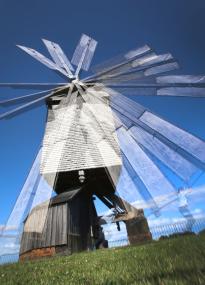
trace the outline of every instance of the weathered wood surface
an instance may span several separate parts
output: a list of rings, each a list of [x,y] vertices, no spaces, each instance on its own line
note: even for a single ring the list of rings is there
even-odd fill
[[[36,249],[55,247],[64,247],[64,251],[71,252],[69,253],[85,250],[91,245],[91,238],[90,233],[92,210],[92,199],[90,195],[78,188],[77,190],[71,191],[58,195],[51,199],[47,213],[46,221],[42,233],[30,232],[23,232],[21,243],[20,255],[30,251],[31,252]],[[40,221],[44,212],[44,206],[42,203],[32,210],[31,215],[33,215],[32,219],[36,222]]]

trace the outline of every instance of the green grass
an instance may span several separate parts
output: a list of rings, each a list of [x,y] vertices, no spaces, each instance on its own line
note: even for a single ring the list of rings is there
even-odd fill
[[[97,284],[130,284],[144,285],[153,284],[165,285],[174,284],[184,284],[191,285],[200,284],[205,285],[205,235],[199,236],[187,236],[154,242],[144,245],[104,250],[100,250],[93,252],[82,253],[64,257],[58,257],[50,259],[0,266],[0,284],[17,284],[21,285],[58,284],[80,284],[84,285],[88,284],[92,285]]]

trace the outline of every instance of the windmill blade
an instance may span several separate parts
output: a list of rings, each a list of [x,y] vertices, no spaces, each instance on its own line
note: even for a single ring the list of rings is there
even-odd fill
[[[94,71],[98,74],[103,73],[101,72],[109,71],[112,69],[116,68],[125,64],[129,62],[127,61],[132,61],[133,59],[142,57],[146,54],[151,52],[153,50],[147,45],[143,45],[145,46],[138,47],[134,49],[122,54],[115,57],[107,60],[102,63],[96,65],[91,69]]]
[[[113,83],[113,84],[106,85],[106,87],[111,88],[128,88],[132,89],[139,88],[157,88],[155,89],[164,88],[174,87],[181,88],[189,87],[196,88],[200,88],[205,87],[205,83],[166,83],[158,83],[152,82],[155,80],[149,80],[149,77],[148,80],[143,80],[138,83],[139,82],[133,83],[127,83],[117,84]],[[87,86],[91,86],[94,84],[92,83],[86,83]],[[100,84],[99,85],[100,87]]]
[[[14,207],[5,226],[1,235],[2,238],[10,238],[10,242],[14,243],[15,246],[19,249],[21,242],[21,248],[26,246],[29,250],[32,243],[32,236],[38,234],[38,240],[40,239],[40,243],[44,241],[44,235],[40,236],[39,234],[41,234],[45,225],[45,222],[47,218],[48,207],[50,200],[52,192],[52,188],[48,186],[48,185],[40,174],[40,170],[41,150],[40,150],[34,162],[27,178],[18,197]],[[36,215],[32,215],[32,209],[39,203],[43,204],[44,208],[43,211],[37,211],[40,212],[40,216]],[[24,226],[24,231],[22,236],[22,230]],[[11,238],[16,238],[12,242]]]
[[[179,66],[177,62],[169,62],[171,63],[166,63],[164,64],[151,67],[145,70],[144,75],[147,76],[152,76],[156,74],[168,72],[179,68]]]
[[[141,122],[145,123],[145,124],[161,134],[169,140],[177,145],[189,153],[203,163],[205,163],[205,142],[197,137],[179,128],[148,111],[145,111],[139,119]]]
[[[154,137],[150,134],[145,131],[141,128],[136,126],[132,126],[129,130],[128,133],[141,145],[151,153],[165,165],[171,169],[175,174],[181,177],[184,181],[188,181],[193,174],[198,170],[197,167],[185,159],[179,154],[167,146],[163,143],[157,138]]]
[[[145,70],[144,75],[142,72],[141,76],[137,75],[139,76],[130,79],[138,79],[144,76],[149,76],[152,74],[166,72],[173,69],[178,68],[178,65],[175,63],[174,65],[174,59],[170,53],[160,55],[156,55],[155,53],[146,51],[144,56],[143,52],[142,55],[137,57],[132,58],[128,60],[114,66],[109,69],[105,70],[102,72],[100,72],[93,76],[88,77],[82,80],[86,81],[84,82],[89,82],[93,80],[111,80],[112,77],[118,78],[118,82],[122,76],[121,80],[123,80],[123,75],[127,75],[128,77],[128,73],[132,74],[141,71]],[[153,68],[159,65],[159,66],[163,65],[163,68],[161,68],[161,72],[159,67],[157,68]]]
[[[118,66],[117,66],[109,71],[105,71],[107,72],[100,76],[104,78],[111,77],[119,75],[122,75],[129,72],[136,70],[136,69],[145,66],[153,65],[158,57],[154,52],[150,52],[143,56],[138,57],[136,58],[138,59],[134,58],[123,64],[121,64]],[[155,58],[155,61],[154,60]]]
[[[91,39],[91,40],[88,47],[85,58],[83,62],[82,69],[86,71],[88,71],[89,68],[95,52],[97,45],[97,41],[96,41],[93,39]]]
[[[138,80],[142,78],[150,76],[154,76],[155,74],[168,72],[179,68],[179,67],[178,63],[174,62],[169,62],[171,63],[154,64],[153,66],[147,67],[143,67],[132,71],[126,74],[118,75],[116,76],[114,75],[107,78],[97,78],[96,80],[104,84],[105,85],[113,84],[115,83],[130,82]]]
[[[80,58],[79,57],[80,61],[79,59],[79,65],[78,63],[77,68],[75,72],[75,77],[78,78],[79,74],[83,64],[83,60],[84,61],[88,46],[87,45],[85,46]]]
[[[166,84],[154,84],[112,84],[108,83],[110,84],[106,84],[107,87],[112,88],[125,95],[132,96],[169,96],[194,97],[196,98],[205,96],[205,86],[201,87],[202,84],[197,85],[197,83],[195,83],[191,84],[195,87],[185,87],[186,85],[190,86],[190,84],[182,83],[184,84],[176,84],[184,87],[173,87],[169,84],[166,85],[169,87],[164,87]]]
[[[133,121],[134,118],[137,119],[145,112],[146,108],[141,105],[138,103],[126,97],[120,93],[115,91],[115,90],[109,88],[105,88],[110,95],[110,106],[115,109],[115,106],[119,112]]]
[[[71,71],[75,71],[74,70],[70,62],[59,45],[53,42],[49,41],[45,39],[42,39],[42,40],[46,46],[50,54],[55,62],[59,67],[64,69],[68,74],[70,78],[73,78],[73,75]]]
[[[136,84],[128,83],[116,84],[118,83],[110,84],[111,83],[107,84],[106,82],[106,86],[109,88],[111,88],[124,95],[129,96],[157,96],[158,85],[156,84],[150,83],[142,83]]]
[[[179,96],[198,97],[204,97],[205,95],[205,76],[203,75],[196,76],[188,75],[174,75],[170,76],[165,76],[157,77],[156,80],[158,84],[162,84],[166,85],[170,84],[170,86],[165,86],[157,91],[157,95]],[[184,85],[183,88],[179,84]]]
[[[21,224],[25,218],[28,213],[27,212],[29,211],[28,206],[29,202],[31,205],[31,200],[34,196],[36,192],[37,187],[39,183],[39,174],[40,164],[41,154],[41,150],[40,150],[37,155],[32,166],[27,178],[24,184],[13,209],[9,217],[4,230],[5,233],[10,229],[12,228],[16,230],[19,230]]]
[[[157,95],[164,96],[169,96],[186,97],[205,97],[205,86],[204,88],[198,87],[170,87],[166,88],[161,88],[158,90],[157,91]]]
[[[151,160],[134,140],[127,132],[125,128],[122,127],[117,130],[118,137],[120,142],[120,146],[123,153],[126,157],[133,168],[152,196],[153,197],[160,196],[158,195],[163,194],[165,188],[167,194],[176,193],[175,189],[172,185],[165,177],[159,169]],[[149,175],[146,174],[149,173]]]
[[[153,137],[158,139],[160,142],[164,143],[167,147],[171,148],[174,152],[176,152],[181,156],[191,163],[191,164],[196,166],[199,169],[205,170],[205,163],[200,160],[193,155],[193,153],[188,150],[184,148],[184,149],[177,144],[177,142],[172,141],[165,136],[143,123],[132,114],[128,111],[124,111],[123,108],[121,108],[114,104],[112,104],[112,109],[113,109],[121,114],[119,115],[123,123],[127,128],[131,128],[133,126],[137,126],[141,128],[148,133]],[[171,168],[171,166],[168,167]],[[181,176],[183,175],[182,173]]]
[[[45,224],[47,219],[49,208],[51,196],[52,196],[53,188],[47,183],[42,175],[40,175],[40,178],[39,183],[32,200],[28,211],[27,212],[25,224],[24,229],[24,235],[25,233],[29,234],[33,233],[37,233],[41,234],[45,228]],[[39,206],[40,213],[35,213],[37,212],[32,210],[39,208]],[[43,235],[40,238],[42,242],[45,238]],[[55,181],[55,175],[53,180],[54,181]],[[54,182],[53,183],[54,186]]]
[[[136,209],[143,208],[144,209],[148,207],[149,208],[156,214],[154,215],[159,215],[159,208],[153,197],[140,178],[128,160],[125,156],[126,155],[122,154],[123,162],[122,170],[118,185],[117,186],[117,191],[119,192],[120,196],[121,197],[130,203],[135,207],[138,208]],[[123,180],[121,184],[121,182],[122,178]],[[123,193],[127,193],[127,195],[125,194]]]
[[[0,87],[6,88],[23,89],[41,89],[54,88],[61,87],[65,85],[65,83],[0,83]]]
[[[106,84],[107,87],[115,89],[119,92],[127,95],[134,96],[158,96],[156,95],[165,96],[173,96],[194,97],[204,97],[205,95],[205,83],[156,83],[150,82],[152,83],[141,82],[143,83],[112,83]]]
[[[136,68],[133,67],[133,63],[135,62],[136,58],[132,59],[130,59],[120,64],[118,64],[109,69],[102,72],[96,73],[96,74],[83,79],[83,81],[87,83],[92,82],[97,80],[108,79],[114,77],[116,77],[120,75],[125,74],[129,72],[134,71]],[[145,56],[148,57],[152,57],[156,54],[152,52],[150,52]],[[139,59],[141,58],[140,56]]]
[[[128,73],[132,73],[146,69],[146,68],[164,64],[164,63],[173,62],[174,60],[171,54],[170,53],[166,54],[158,55],[152,52],[153,53],[148,53],[147,55],[140,57],[136,59],[135,58],[127,63],[115,68],[103,75],[96,77],[99,79],[97,80],[108,79],[115,77],[117,77],[128,74]]]
[[[202,84],[200,83],[204,84],[205,82],[205,76],[203,75],[171,75],[167,76],[161,76],[156,78],[157,83],[174,83],[172,84],[180,83],[185,83],[189,84],[193,83]]]
[[[117,84],[121,83],[121,85],[123,81],[127,81],[130,85],[132,82],[130,81],[133,81],[133,83],[136,83],[136,80],[140,80],[139,83],[143,84],[144,82],[147,83],[156,83],[155,80],[155,74],[167,72],[179,68],[178,64],[172,59],[165,62],[154,63],[148,66],[141,66],[124,73],[123,72],[118,74],[106,74],[102,76],[98,76],[94,78],[96,82],[97,81],[101,82],[106,85],[113,84]],[[93,79],[83,80],[87,84],[93,82]]]
[[[47,182],[45,180],[42,174],[45,164],[50,163],[50,157],[48,156],[45,163],[42,168],[42,156],[39,169],[40,176],[40,180],[34,196],[25,221],[24,224],[24,230],[21,242],[21,248],[28,250],[32,249],[33,243],[33,235],[37,235],[38,242],[45,243],[45,236],[44,231],[46,230],[45,226],[47,225],[46,222],[50,217],[49,207],[53,190],[55,187],[57,173],[51,173],[47,179]],[[47,183],[49,181],[49,184]]]
[[[72,63],[73,64],[77,66],[77,69],[75,73],[75,76],[78,76],[80,69],[82,69],[86,71],[88,70],[92,60],[97,44],[97,41],[84,34],[83,34],[76,48],[71,61]]]
[[[30,55],[37,60],[41,62],[41,63],[45,65],[49,68],[59,72],[65,76],[68,77],[67,71],[66,73],[62,68],[60,68],[54,63],[49,59],[45,57],[45,56],[38,52],[33,49],[19,45],[16,46],[18,47]]]
[[[10,99],[8,100],[0,101],[0,105],[5,105],[15,103],[13,104],[18,103],[19,103],[23,100],[30,99],[34,97],[42,94],[51,92],[55,90],[56,89],[50,89],[48,90],[47,90],[39,92],[33,93],[19,97]]]
[[[78,44],[74,52],[73,56],[71,60],[71,63],[75,65],[76,66],[78,66],[81,61],[81,66],[82,64],[82,59],[83,53],[85,57],[85,51],[87,50],[89,43],[91,40],[92,39],[88,36],[84,34],[83,33]],[[83,59],[84,61],[84,58]]]
[[[158,63],[158,64],[164,62],[171,61],[169,60],[174,60],[173,56],[169,53],[157,55],[153,53],[154,54],[147,55],[140,58],[134,60],[132,64],[133,68],[137,68],[143,66],[149,66]]]
[[[139,104],[120,94],[112,90],[109,90],[110,98],[110,105],[112,109],[120,113],[120,118],[123,122],[129,128],[134,125],[140,127],[147,132],[165,144],[170,148],[177,152],[183,157],[187,160],[201,169],[205,169],[205,162],[204,158],[205,150],[205,142],[193,135],[173,125],[155,115],[145,108]],[[143,117],[146,113],[150,114],[150,123],[145,123]],[[154,122],[151,122],[151,116],[156,117],[157,127],[154,126]]]
[[[142,196],[141,195],[140,190],[136,184],[134,182],[134,177],[131,176],[130,171],[126,168],[125,163],[123,163],[121,172],[117,185],[116,190],[118,195],[127,202],[129,203],[133,203],[133,202],[142,200]],[[124,159],[125,161],[125,158]]]
[[[92,68],[95,72],[95,74],[84,79],[85,81],[89,79],[93,79],[100,76],[104,75],[118,68],[122,67],[126,65],[130,66],[131,63],[134,59],[139,57],[139,58],[144,55],[151,52],[151,48],[148,46],[146,45],[139,48],[137,48],[128,52],[124,54],[104,62]]]
[[[27,107],[31,106],[46,99],[47,98],[52,97],[50,96],[54,95],[54,92],[51,93],[46,95],[41,97],[41,98],[36,99],[31,102],[25,104],[16,108],[15,109],[4,113],[0,115],[0,119],[5,119],[16,114],[16,113],[20,111],[24,111]]]
[[[147,132],[141,127],[135,125],[127,118],[116,111],[114,111],[119,120],[122,122],[122,126],[126,128],[128,133],[136,140],[139,145],[145,149],[155,157],[163,164],[173,171],[179,177],[186,182],[190,179],[192,175],[198,171],[198,168],[193,164],[187,160],[176,151],[172,149],[168,146],[159,140],[158,138]]]
[[[120,128],[121,127],[125,127],[127,130],[133,126],[133,122],[127,117],[121,114],[118,107],[114,108],[112,108],[112,110],[115,122],[116,129]]]

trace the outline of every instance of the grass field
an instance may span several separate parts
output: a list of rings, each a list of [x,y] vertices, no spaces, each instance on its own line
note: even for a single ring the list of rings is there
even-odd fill
[[[97,284],[130,284],[144,285],[153,284],[165,285],[174,284],[184,284],[191,285],[200,284],[205,285],[205,235],[199,236],[188,236],[169,239],[138,246],[132,246],[121,248],[102,250],[77,254],[65,257],[58,257],[50,259],[0,266],[0,284],[17,284],[21,285],[58,284],[80,284],[84,285],[88,284],[92,285]]]

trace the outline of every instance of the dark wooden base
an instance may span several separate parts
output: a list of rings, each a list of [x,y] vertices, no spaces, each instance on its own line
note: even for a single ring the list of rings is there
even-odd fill
[[[42,232],[35,232],[35,227],[28,231],[29,225],[42,218],[45,206],[41,204],[34,208],[26,219],[23,233],[21,241],[20,256],[20,260],[31,259],[48,256],[52,256],[56,254],[64,254],[68,255],[77,252],[88,250],[92,245],[91,228],[93,224],[93,220],[96,220],[96,216],[92,197],[86,193],[86,189],[82,187],[74,190],[62,193],[51,199],[47,212],[47,216],[43,227]]]

